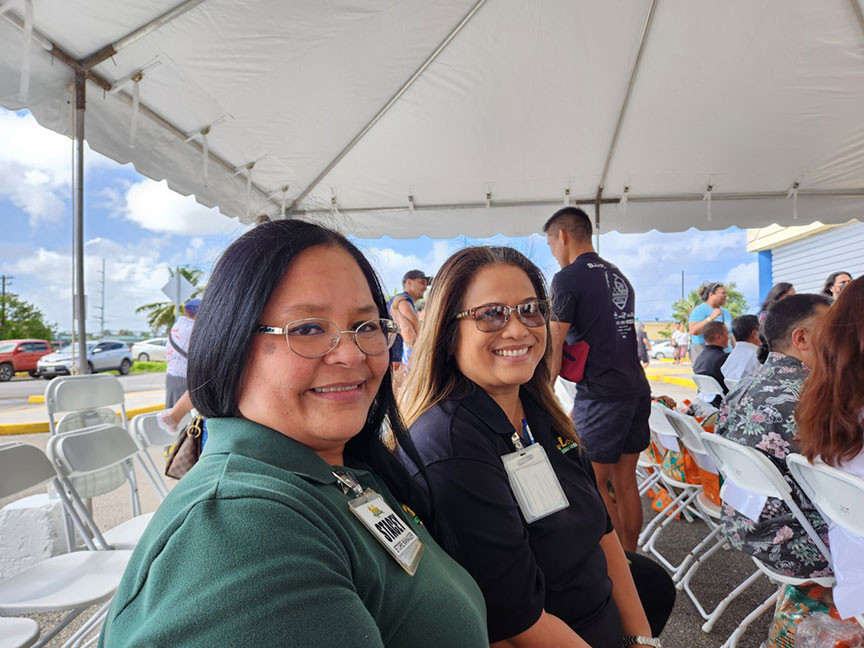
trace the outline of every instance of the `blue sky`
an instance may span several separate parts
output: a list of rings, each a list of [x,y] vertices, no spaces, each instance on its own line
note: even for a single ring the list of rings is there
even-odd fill
[[[105,327],[146,332],[146,319],[134,312],[138,305],[164,299],[160,289],[169,278],[169,268],[182,263],[198,267],[207,274],[223,249],[248,228],[169,190],[166,185],[142,177],[130,165],[122,166],[88,150],[85,193],[85,277],[88,300],[88,330],[99,330],[100,264],[106,259]],[[41,309],[61,332],[70,329],[72,284],[71,263],[71,140],[39,127],[31,115],[0,110],[0,274],[13,275],[11,290]],[[669,318],[672,303],[680,297],[682,270],[687,292],[705,281],[735,281],[754,311],[758,306],[757,255],[746,252],[746,232],[733,227],[725,231],[628,234],[609,233],[601,236],[600,254],[620,267],[637,289],[637,317],[644,320]],[[542,235],[524,237],[429,239],[354,239],[380,272],[387,290],[395,290],[405,270],[417,267],[432,275],[451,253],[467,244],[491,243],[511,245],[529,256],[549,278],[558,268]]]

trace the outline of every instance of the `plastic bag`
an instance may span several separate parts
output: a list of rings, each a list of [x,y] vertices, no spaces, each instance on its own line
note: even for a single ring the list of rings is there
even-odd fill
[[[826,614],[821,613],[809,616],[798,624],[795,635],[795,648],[864,648],[864,628],[854,622],[842,621],[833,618]]]

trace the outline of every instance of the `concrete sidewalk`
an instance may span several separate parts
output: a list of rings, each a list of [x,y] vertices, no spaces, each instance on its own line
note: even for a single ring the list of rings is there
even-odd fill
[[[674,365],[671,359],[658,360],[652,359],[650,365],[645,371],[648,380],[654,382],[659,382],[697,389],[691,377],[693,373],[690,363],[686,362],[679,365]]]
[[[9,435],[30,434],[36,434],[49,432],[48,416],[46,407],[44,403],[32,403],[20,408],[0,412],[0,437]],[[165,395],[165,389],[142,391],[125,393],[125,403],[127,418],[131,418],[138,414],[156,411],[164,409]],[[121,411],[116,409],[119,416]]]

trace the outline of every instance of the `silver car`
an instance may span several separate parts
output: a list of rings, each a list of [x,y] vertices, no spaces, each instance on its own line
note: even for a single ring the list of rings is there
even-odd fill
[[[91,373],[96,373],[101,371],[118,370],[121,375],[128,375],[133,362],[132,353],[123,342],[115,340],[102,340],[97,342],[87,342],[87,362]],[[37,374],[46,379],[50,379],[59,375],[71,375],[73,345],[68,345],[58,352],[45,355],[37,362]]]

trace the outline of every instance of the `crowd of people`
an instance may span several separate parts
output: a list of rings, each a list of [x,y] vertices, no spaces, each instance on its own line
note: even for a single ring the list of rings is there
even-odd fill
[[[640,362],[633,286],[619,268],[595,253],[590,218],[579,208],[565,207],[551,216],[542,230],[561,269],[548,284],[537,266],[511,247],[465,247],[448,258],[433,279],[418,269],[405,273],[402,292],[388,301],[368,260],[349,240],[332,230],[296,219],[262,223],[228,246],[213,271],[187,346],[186,390],[197,412],[205,417],[208,436],[201,458],[161,504],[135,551],[106,619],[99,646],[180,645],[284,645],[339,646],[656,647],[676,597],[667,571],[635,550],[643,520],[635,466],[650,437],[651,390]],[[747,412],[779,405],[768,395],[772,379],[797,400],[805,366],[814,365],[799,412],[804,451],[813,459],[861,470],[862,279],[844,284],[842,274],[831,280],[838,302],[811,295],[788,296],[768,305],[762,326],[756,316],[731,320],[722,284],[708,284],[688,326],[677,327],[676,350],[685,346],[719,378],[756,371],[723,401],[721,432],[779,457],[793,445],[794,409],[784,397],[778,427],[754,432]],[[764,525],[741,525],[730,512],[728,526],[755,555],[785,513],[774,505]],[[552,388],[558,375],[577,384],[572,408],[562,407]],[[760,332],[771,351],[765,365],[754,365]],[[799,564],[814,574],[826,566],[808,560]]]

